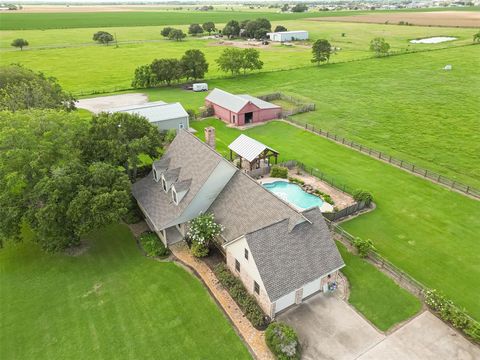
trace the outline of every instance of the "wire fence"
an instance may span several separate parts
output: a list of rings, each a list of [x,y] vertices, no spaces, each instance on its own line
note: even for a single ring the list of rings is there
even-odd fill
[[[480,189],[471,186],[455,180],[452,180],[447,177],[404,160],[398,159],[386,153],[370,148],[337,135],[328,131],[323,130],[310,124],[289,118],[285,120],[299,126],[301,126],[310,131],[316,134],[347,146],[370,156],[386,162],[429,180],[433,182],[465,194],[477,199],[480,199]]]

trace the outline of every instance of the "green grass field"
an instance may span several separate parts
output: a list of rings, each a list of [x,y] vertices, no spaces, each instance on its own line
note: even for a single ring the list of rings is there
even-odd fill
[[[478,238],[480,231],[480,202],[473,200],[352,150],[282,122],[272,122],[262,126],[258,126],[243,132],[270,146],[280,152],[282,159],[297,159],[334,177],[337,181],[350,187],[368,190],[373,194],[377,207],[374,211],[360,216],[341,225],[348,231],[357,236],[372,240],[380,253],[402,269],[429,287],[439,289],[460,306],[465,308],[475,318],[480,319],[480,307],[478,303],[478,289],[480,274],[478,256],[480,249]],[[217,137],[217,149],[223,154],[227,155],[227,145],[241,133],[238,129],[228,128],[219,120],[207,120],[190,123],[203,138],[203,127],[211,125],[215,126]]]
[[[391,279],[367,262],[347,251],[343,244],[336,242],[346,266],[341,270],[348,279],[350,287],[350,295],[348,301],[378,328],[383,331],[386,331],[394,325],[403,321],[415,315],[421,308],[421,304],[419,300],[407,291],[401,288]]]
[[[94,233],[89,239],[91,247],[86,253],[76,257],[44,254],[29,242],[15,246],[10,245],[0,251],[0,300],[2,307],[0,314],[0,358],[5,359],[174,359],[251,359],[249,353],[226,318],[200,282],[188,272],[172,263],[163,263],[142,257],[128,228],[123,225],[115,225]]]

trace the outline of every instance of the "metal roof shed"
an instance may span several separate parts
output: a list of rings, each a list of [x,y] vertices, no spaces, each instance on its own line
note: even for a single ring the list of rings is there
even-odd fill
[[[228,147],[230,150],[230,160],[233,160],[233,153],[235,153],[240,160],[240,167],[241,169],[242,159],[246,160],[249,164],[250,170],[255,168],[259,168],[261,164],[261,160],[267,160],[270,165],[270,159],[273,155],[274,159],[276,165],[279,153],[275,150],[258,141],[243,134],[242,134],[234,140]]]

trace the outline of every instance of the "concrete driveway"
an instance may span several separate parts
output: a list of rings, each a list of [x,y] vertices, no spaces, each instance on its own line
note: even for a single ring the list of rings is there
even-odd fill
[[[133,105],[140,105],[148,102],[148,98],[145,94],[141,93],[131,93],[127,94],[97,97],[84,99],[79,100],[76,104],[77,108],[85,109],[96,114],[117,107]]]
[[[369,360],[398,360],[402,359],[416,360],[434,360],[451,359],[467,360],[480,359],[480,350],[429,312],[424,312],[389,335],[382,334],[371,325],[348,304],[344,301],[334,296],[320,294],[308,300],[304,303],[281,314],[278,318],[294,327],[298,333],[302,346],[302,359]]]

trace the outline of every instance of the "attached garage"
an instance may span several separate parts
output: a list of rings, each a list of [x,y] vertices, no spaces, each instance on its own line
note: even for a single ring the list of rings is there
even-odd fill
[[[307,284],[303,287],[303,290],[302,299],[304,299],[313,294],[321,290],[321,280],[319,279],[317,279]]]
[[[275,313],[277,313],[285,309],[290,306],[295,304],[295,291],[292,292],[282,297],[275,302]]]

